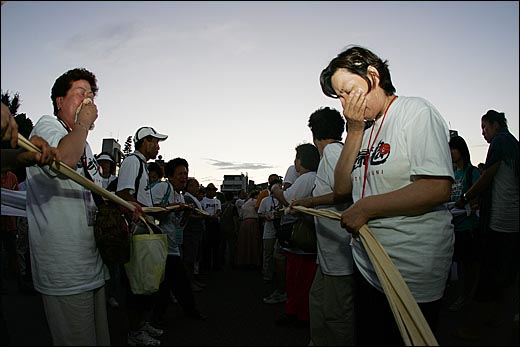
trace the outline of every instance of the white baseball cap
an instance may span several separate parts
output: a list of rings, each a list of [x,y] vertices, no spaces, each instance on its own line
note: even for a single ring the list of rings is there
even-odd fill
[[[157,138],[161,141],[168,139],[168,135],[160,134],[155,131],[156,130],[151,127],[140,127],[142,128],[138,129],[133,140],[135,144],[147,136],[151,136]]]
[[[114,161],[109,155],[105,154],[101,154],[97,159],[98,161],[103,160],[109,161],[113,163],[114,163]]]

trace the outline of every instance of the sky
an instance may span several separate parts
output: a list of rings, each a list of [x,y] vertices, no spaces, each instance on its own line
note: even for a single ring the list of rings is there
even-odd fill
[[[352,44],[368,48],[388,63],[397,95],[424,97],[439,110],[451,129],[457,130],[468,144],[474,165],[485,161],[488,146],[481,134],[480,119],[490,108],[505,113],[511,133],[518,139],[519,125],[519,3],[515,1],[408,2],[246,1],[177,2],[45,1],[6,1],[1,8],[1,92],[19,93],[22,101],[19,113],[25,113],[35,124],[42,115],[53,113],[50,91],[55,80],[70,68],[83,67],[97,75],[99,91],[95,101],[100,114],[88,139],[94,153],[100,153],[104,138],[117,138],[123,150],[126,139],[142,126],[152,126],[160,133],[169,135],[168,139],[160,144],[160,153],[166,161],[180,156],[189,162],[189,173],[205,186],[212,181],[218,188],[225,175],[245,174],[257,184],[266,182],[269,174],[276,173],[282,176],[293,163],[296,145],[313,142],[308,123],[309,114],[326,105],[342,111],[339,100],[325,97],[318,82],[320,73],[336,55]]]

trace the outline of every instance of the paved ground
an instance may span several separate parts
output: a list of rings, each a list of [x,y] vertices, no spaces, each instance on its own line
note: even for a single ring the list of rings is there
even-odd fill
[[[262,302],[262,297],[270,293],[271,285],[264,284],[261,275],[253,270],[226,269],[210,274],[207,278],[208,287],[201,292],[195,293],[198,306],[209,316],[206,321],[187,320],[178,305],[171,305],[167,314],[168,326],[167,333],[162,339],[162,345],[172,346],[306,346],[309,341],[309,329],[298,327],[279,327],[274,324],[274,320],[283,310],[283,304],[267,305]],[[7,285],[2,296],[4,315],[7,320],[12,346],[51,345],[51,340],[45,320],[39,295],[24,295],[19,293],[15,282],[11,280]],[[487,328],[482,331],[482,339],[470,343],[453,337],[451,333],[462,312],[449,312],[446,307],[454,299],[450,289],[441,313],[440,326],[436,334],[439,344],[445,346],[519,346],[518,323],[506,324],[498,328]],[[114,346],[126,346],[126,320],[123,308],[115,309],[109,308],[109,316],[112,342]]]

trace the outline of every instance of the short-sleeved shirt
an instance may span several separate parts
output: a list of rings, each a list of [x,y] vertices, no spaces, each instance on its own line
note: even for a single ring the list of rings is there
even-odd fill
[[[207,212],[212,216],[216,215],[218,211],[222,210],[221,205],[221,203],[219,199],[215,198],[210,199],[206,197],[204,197],[201,202],[201,207],[202,205],[203,210]]]
[[[148,207],[153,207],[153,202],[149,181],[148,171],[146,163],[147,161],[143,154],[136,150],[132,155],[127,156],[123,161],[119,170],[119,175],[117,187],[118,192],[126,189],[130,189],[130,194],[135,195],[135,188],[136,180],[141,169],[141,176],[138,183],[136,200],[142,205]]]
[[[500,162],[498,169],[494,177],[491,193],[491,207],[489,223],[489,227],[493,230],[499,232],[519,232],[519,192],[518,161],[519,159],[518,142],[509,131],[505,130],[498,133],[491,142],[488,151],[486,159],[485,167],[488,168],[494,164]]]
[[[295,166],[294,165],[290,165],[292,166],[289,166],[284,177],[283,182],[293,184],[295,181],[300,175],[296,170]]]
[[[183,212],[170,212],[159,219],[161,229],[167,234],[168,242],[168,254],[173,255],[180,256],[179,245],[183,243],[182,240],[183,234],[182,236],[183,227],[180,226],[180,222]],[[167,180],[158,182],[152,186],[151,191],[153,202],[155,206],[161,205],[162,201],[167,201],[167,204],[178,203],[184,203],[184,197],[180,194],[175,192],[171,183]]]
[[[257,211],[259,215],[273,216],[275,208],[279,207],[279,201],[275,198],[270,195],[262,199],[259,206],[258,211]],[[267,219],[264,223],[263,235],[263,239],[276,239],[276,230],[273,221],[267,221]]]
[[[303,174],[297,177],[293,183],[287,190],[283,191],[284,199],[290,204],[292,201],[306,198],[312,196],[312,192],[315,183],[316,171],[311,171]],[[283,219],[283,223],[295,222],[299,218],[294,215],[290,214],[285,214]]]
[[[26,169],[27,173],[27,216],[29,228],[29,240],[34,287],[38,291],[46,295],[71,295],[95,289],[105,285],[105,268],[95,242],[92,223],[89,223],[89,217],[95,213],[96,207],[90,191],[67,177],[54,171],[48,166],[31,166]],[[31,136],[37,135],[43,138],[52,146],[57,147],[62,138],[67,135],[68,131],[55,116],[42,116],[33,128]],[[94,179],[99,178],[97,162],[87,142],[84,151],[87,170]],[[80,175],[85,176],[85,169],[81,159],[73,169]]]
[[[453,178],[453,170],[449,145],[449,129],[446,122],[435,108],[427,101],[421,98],[399,96],[390,107],[385,118],[381,117],[364,133],[362,145],[351,175],[353,187],[352,194],[354,203],[361,199],[365,172],[365,161],[369,139],[373,144],[368,162],[365,196],[378,195],[398,190],[411,184],[417,175]],[[399,216],[373,219],[368,222],[368,226],[386,251],[400,272],[417,302],[429,302],[442,298],[452,260],[454,237],[451,213],[448,210],[446,204],[442,204],[423,214],[415,216]],[[382,291],[376,272],[360,240],[352,239],[354,260],[364,277],[374,286]],[[384,120],[379,136],[375,137],[379,127]]]
[[[351,240],[351,234],[346,231],[341,225],[339,221],[326,218],[315,217],[315,222],[317,241],[317,261],[322,272],[327,275],[336,276],[351,275],[353,272],[353,263],[352,252],[350,244]],[[323,152],[317,172],[315,182],[315,187],[313,191],[313,197],[329,194],[333,192],[334,184],[334,171],[343,147],[341,143],[334,142],[329,144],[324,147]],[[327,209],[339,212],[343,211],[348,207],[345,203],[340,205],[334,205],[316,206],[315,209]]]

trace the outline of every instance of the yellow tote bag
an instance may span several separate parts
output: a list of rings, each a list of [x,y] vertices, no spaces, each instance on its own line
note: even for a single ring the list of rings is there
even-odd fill
[[[167,235],[161,232],[159,228],[154,225],[146,225],[147,233],[138,234],[134,233],[131,238],[130,247],[130,261],[125,264],[125,268],[131,289],[134,294],[151,294],[159,290],[160,283],[164,280],[165,268],[168,250],[168,244]],[[143,230],[142,222],[136,226],[136,231]],[[155,234],[150,226],[157,230]]]

